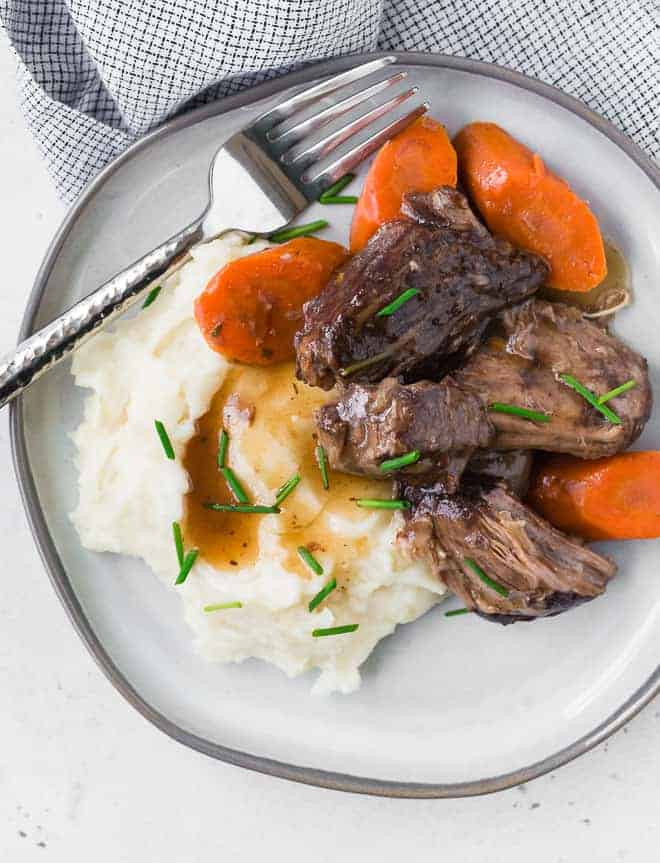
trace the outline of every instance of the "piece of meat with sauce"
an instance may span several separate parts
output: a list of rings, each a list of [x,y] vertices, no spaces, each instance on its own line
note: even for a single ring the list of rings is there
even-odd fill
[[[450,493],[456,489],[464,468],[468,473],[502,480],[520,496],[524,496],[528,487],[534,454],[527,450],[503,451],[485,448],[494,440],[494,429],[480,398],[457,387],[452,377],[447,375],[440,384],[426,381],[405,385],[392,378],[387,378],[378,384],[350,384],[337,401],[326,404],[316,411],[319,442],[324,448],[332,468],[343,472],[360,475],[383,476],[380,466],[384,461],[418,450],[422,455],[418,461],[398,472],[411,481],[421,481],[425,487],[444,490]]]
[[[440,577],[465,603],[466,607],[487,619],[505,624],[556,615],[601,594],[617,570],[614,563],[552,527],[500,484],[464,482],[459,493],[451,496],[430,493],[412,486],[405,487],[403,494],[412,504],[405,526],[398,538],[412,555],[429,559]]]
[[[513,490],[522,493],[529,478],[530,455],[505,458],[504,451],[535,448],[587,457],[608,456],[628,446],[640,433],[651,409],[651,395],[645,360],[572,307],[534,300],[503,312],[496,325],[499,333],[482,346],[465,366],[439,383],[402,384],[392,377],[378,384],[349,384],[337,402],[320,409],[316,415],[322,441],[336,470],[379,476],[380,462],[418,449],[423,457],[404,473],[417,476],[419,484],[450,491],[455,488],[469,457],[468,472],[505,479]],[[621,424],[612,423],[558,377],[568,371],[596,393],[602,393],[633,378],[637,386],[608,403],[620,416]],[[543,423],[488,410],[490,404],[499,402],[548,414],[552,421]],[[471,456],[473,448],[491,447],[500,454],[478,452]]]
[[[529,488],[534,457],[534,453],[529,450],[511,450],[481,449],[475,451],[465,468],[466,474],[475,477],[485,477],[495,481],[501,481],[521,499],[526,496]]]
[[[330,390],[339,379],[374,383],[389,375],[413,381],[427,375],[431,367],[439,376],[454,366],[479,343],[492,317],[510,304],[519,303],[534,294],[545,281],[549,270],[544,260],[490,234],[474,215],[465,197],[453,187],[442,187],[429,194],[407,194],[401,209],[406,218],[385,223],[364,248],[338,269],[320,294],[304,305],[304,328],[296,335],[297,375],[309,384]],[[378,312],[409,290],[417,292],[391,315],[379,316]]]
[[[378,384],[350,384],[336,402],[326,404],[317,410],[316,417],[320,443],[324,448],[332,467],[343,472],[382,477],[381,463],[417,450],[422,455],[418,461],[402,469],[409,482],[423,476],[425,483],[450,492],[456,489],[465,465],[475,449],[489,446],[494,436],[494,429],[479,397],[457,387],[450,375],[438,384],[426,381],[405,385],[394,378],[387,378]]]
[[[552,420],[543,423],[531,421],[512,415],[490,411],[490,418],[497,430],[494,446],[499,449],[529,448],[568,453],[585,459],[612,455],[628,447],[640,434],[650,415],[652,399],[646,360],[600,326],[587,319],[577,309],[561,304],[534,299],[503,312],[497,322],[498,334],[489,339],[455,375],[458,384],[481,397],[485,405],[498,402],[548,414]],[[635,387],[606,403],[620,417],[620,424],[614,424],[559,378],[561,374],[571,375],[598,396],[630,380],[636,381]]]

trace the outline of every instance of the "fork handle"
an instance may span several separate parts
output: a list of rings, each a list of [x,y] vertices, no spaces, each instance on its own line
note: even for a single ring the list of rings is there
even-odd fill
[[[91,294],[79,301],[57,318],[19,344],[14,352],[0,361],[0,409],[17,396],[48,370],[61,361],[83,344],[102,326],[135,304],[158,277],[172,274],[189,259],[188,250],[203,237],[201,218],[113,277]]]

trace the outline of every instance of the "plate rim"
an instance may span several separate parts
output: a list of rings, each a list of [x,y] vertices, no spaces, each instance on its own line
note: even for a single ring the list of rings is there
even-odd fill
[[[272,776],[318,787],[377,796],[407,798],[457,798],[496,792],[537,778],[579,757],[620,729],[660,692],[660,665],[626,701],[589,732],[555,753],[526,767],[482,779],[453,783],[432,783],[376,779],[287,763],[224,746],[190,732],[175,723],[144,699],[115,664],[96,635],[72,588],[49,531],[37,492],[27,452],[22,401],[20,397],[10,405],[9,426],[13,465],[23,506],[34,541],[51,583],[75,630],[102,671],[112,684],[140,714],[168,736],[188,747],[221,761]],[[368,59],[380,56],[395,56],[398,62],[409,65],[452,69],[503,81],[552,101],[584,120],[612,141],[639,167],[660,191],[660,168],[630,139],[609,122],[577,99],[551,85],[503,66],[455,56],[417,52],[378,52],[357,53],[306,65],[303,69],[276,78],[173,118],[131,145],[98,173],[71,205],[47,249],[28,299],[19,332],[19,341],[31,334],[49,276],[70,231],[85,207],[114,172],[151,143],[180,129],[249,104],[315,78],[338,73]]]

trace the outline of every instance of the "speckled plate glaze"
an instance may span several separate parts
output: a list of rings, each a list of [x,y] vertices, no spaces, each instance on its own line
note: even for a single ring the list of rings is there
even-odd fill
[[[364,667],[362,690],[349,697],[314,698],[309,695],[310,678],[288,680],[278,671],[252,660],[236,667],[209,664],[196,657],[175,596],[137,561],[83,550],[67,516],[76,499],[76,475],[69,435],[80,419],[82,399],[65,365],[38,382],[10,411],[16,472],[33,533],[51,580],[78,633],[114,686],[153,724],[182,743],[221,760],[280,777],[341,790],[400,797],[451,797],[491,792],[532,779],[580,755],[615,731],[652,699],[660,687],[660,579],[656,570],[660,541],[611,544],[606,549],[620,564],[620,573],[604,597],[552,620],[503,628],[470,617],[446,618],[436,609],[383,642]],[[452,133],[469,120],[495,120],[543,154],[592,203],[606,234],[623,252],[630,265],[636,303],[618,317],[616,330],[649,358],[655,391],[659,393],[660,309],[656,296],[660,263],[660,181],[658,169],[635,145],[579,102],[546,85],[502,68],[463,59],[435,55],[401,54],[399,60]],[[193,218],[203,207],[208,163],[215,147],[253,116],[277,102],[289,89],[355,65],[365,58],[353,57],[323,63],[177,118],[137,143],[98,175],[70,211],[47,253],[28,304],[20,335],[24,337]],[[351,208],[334,207],[329,238],[345,240]],[[660,448],[656,412],[637,448]]]

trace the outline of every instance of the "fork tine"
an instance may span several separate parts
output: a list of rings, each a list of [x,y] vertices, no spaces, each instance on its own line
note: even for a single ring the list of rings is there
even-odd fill
[[[395,62],[397,57],[389,55],[366,63],[348,70],[296,94],[262,115],[254,122],[253,126],[264,132],[272,128],[291,116],[296,112],[316,102],[320,97],[335,91]]]
[[[302,182],[313,189],[312,195],[322,191],[323,187],[335,182],[340,178],[351,171],[372,153],[393,136],[404,129],[418,118],[424,115],[429,107],[429,102],[424,102],[413,110],[393,121],[383,128],[362,141],[317,174],[308,174],[302,176]]]
[[[378,105],[331,134],[312,144],[303,143],[285,152],[281,157],[282,163],[286,165],[303,162],[301,168],[325,157],[348,139],[399,105],[418,92],[419,87],[412,87],[406,91],[396,95],[385,102]]]
[[[288,146],[292,146],[312,132],[326,125],[333,120],[337,119],[356,106],[406,78],[408,73],[401,71],[377,82],[335,103],[306,119],[301,121],[278,132],[283,124],[278,125],[266,133],[266,137],[269,143],[280,145],[285,141]]]

